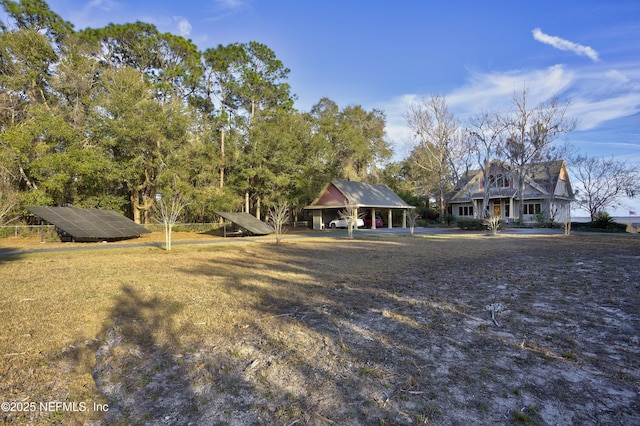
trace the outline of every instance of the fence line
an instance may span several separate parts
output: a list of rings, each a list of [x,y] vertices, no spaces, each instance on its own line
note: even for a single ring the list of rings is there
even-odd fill
[[[0,238],[24,236],[29,236],[40,235],[43,231],[48,235],[54,235],[56,227],[48,224],[44,225],[14,224],[16,225],[0,225]],[[176,223],[173,228],[174,232],[189,231],[207,231],[220,229],[224,225],[217,222],[209,223]],[[285,226],[289,228],[308,228],[310,225],[310,221],[290,221]],[[154,223],[152,224],[142,224],[145,228],[153,232],[160,232],[164,230],[162,223]]]

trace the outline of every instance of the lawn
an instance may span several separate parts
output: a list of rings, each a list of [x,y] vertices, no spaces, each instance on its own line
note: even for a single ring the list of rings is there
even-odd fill
[[[5,423],[78,424],[101,420],[106,424],[363,424],[640,424],[640,239],[634,235],[487,235],[457,233],[442,235],[301,239],[287,238],[277,246],[272,238],[201,245],[176,245],[169,253],[156,246],[36,253],[0,257],[0,401],[12,401],[0,414]],[[98,244],[39,244],[39,240],[9,238],[0,240],[1,248],[79,247],[94,248]],[[178,233],[176,241],[216,237]],[[142,241],[162,241],[162,235],[150,235]]]

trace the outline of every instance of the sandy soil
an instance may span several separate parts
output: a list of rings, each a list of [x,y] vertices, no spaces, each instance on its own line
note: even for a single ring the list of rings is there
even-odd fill
[[[117,318],[97,350],[94,377],[99,390],[110,400],[110,411],[101,423],[281,425],[459,424],[640,425],[640,241],[636,236],[582,235],[565,236],[505,235],[495,237],[462,235],[458,238],[440,236],[285,243],[278,246],[252,243],[242,250],[216,254],[180,273],[207,277],[228,294],[252,293],[250,315],[241,315],[230,334],[202,336],[202,340],[186,347],[159,345],[146,346],[140,337],[123,332],[127,318]],[[236,273],[238,265],[246,265],[241,275]]]

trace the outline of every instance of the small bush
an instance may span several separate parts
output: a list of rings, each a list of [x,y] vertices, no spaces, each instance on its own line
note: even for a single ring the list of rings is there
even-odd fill
[[[463,230],[485,230],[486,228],[483,220],[477,219],[464,219],[458,218],[456,221],[456,225]]]
[[[584,223],[576,222],[572,222],[572,229],[581,230],[600,232],[626,232],[626,225],[624,224],[616,223],[614,218],[605,212],[600,212],[593,221]]]
[[[611,219],[604,217],[590,222],[572,222],[570,227],[574,230],[579,230],[597,232],[626,232],[626,225],[624,224],[617,223]]]
[[[484,224],[487,228],[493,235],[497,235],[501,227],[502,222],[499,216],[489,216],[484,220]]]
[[[596,217],[596,220],[592,222],[593,226],[597,228],[606,229],[611,229],[615,227],[615,222],[614,218],[609,215],[608,213],[603,211],[598,213]]]
[[[546,210],[542,210],[542,211],[538,213],[535,215],[536,221],[539,227],[542,228],[552,228],[553,226],[553,222],[550,216]]]

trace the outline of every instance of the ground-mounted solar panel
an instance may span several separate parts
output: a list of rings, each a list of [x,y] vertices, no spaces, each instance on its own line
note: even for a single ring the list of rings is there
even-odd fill
[[[232,213],[230,212],[214,212],[218,215],[234,223],[240,227],[243,228],[251,234],[256,235],[267,235],[274,232],[273,228],[268,224],[247,213],[241,212]]]
[[[80,242],[89,241],[110,241],[135,238],[150,231],[115,211],[105,210],[65,207],[24,207],[29,211],[43,220],[57,227],[61,236]]]

